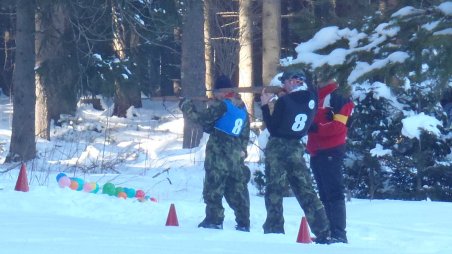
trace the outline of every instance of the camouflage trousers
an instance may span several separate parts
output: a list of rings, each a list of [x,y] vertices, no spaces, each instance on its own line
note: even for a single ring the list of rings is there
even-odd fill
[[[297,140],[270,137],[265,150],[265,175],[266,181],[265,204],[267,212],[267,217],[263,227],[265,233],[284,233],[283,200],[284,185],[286,177],[296,198],[304,212],[313,233],[318,237],[330,236],[329,225],[325,210],[312,185],[312,177],[303,157],[304,151],[303,145]]]
[[[250,169],[244,163],[244,159],[240,157],[240,151],[235,150],[231,150],[227,153],[215,150],[215,148],[211,149],[208,146],[206,150],[205,171],[205,176],[203,190],[203,198],[206,205],[206,216],[205,221],[214,224],[222,224],[224,219],[224,208],[222,204],[222,200],[224,196],[229,206],[233,209],[236,219],[237,225],[250,227],[250,204],[248,187],[247,185],[250,179]]]

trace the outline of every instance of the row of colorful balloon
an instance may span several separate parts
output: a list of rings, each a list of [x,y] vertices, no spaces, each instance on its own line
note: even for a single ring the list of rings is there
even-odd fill
[[[132,198],[145,199],[145,192],[142,190],[136,190],[132,188],[120,187],[116,187],[112,182],[111,184],[110,182],[105,184],[102,188],[102,193],[105,194],[112,196],[116,196],[122,198]]]
[[[65,174],[63,173],[59,173],[56,177],[59,186],[63,188],[68,187],[73,190],[80,191],[88,192],[93,193],[97,193],[99,190],[99,186],[100,185],[95,182],[86,182],[82,179],[81,178],[69,177]]]
[[[142,190],[136,190],[132,188],[121,187],[117,187],[112,183],[109,182],[103,185],[102,189],[102,193],[108,195],[126,199],[127,198],[136,198],[141,201],[149,200],[157,202],[157,199],[145,195],[145,192]],[[68,187],[73,190],[79,191],[83,191],[91,193],[97,193],[100,188],[98,183],[94,182],[85,182],[83,179],[74,177],[69,177],[64,173],[59,173],[56,177],[59,186],[62,188]]]

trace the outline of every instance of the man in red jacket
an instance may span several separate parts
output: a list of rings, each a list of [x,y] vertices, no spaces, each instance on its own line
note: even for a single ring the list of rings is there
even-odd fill
[[[335,241],[346,243],[348,242],[346,234],[346,215],[344,178],[342,170],[343,160],[345,153],[345,147],[349,118],[353,110],[354,105],[351,99],[338,89],[338,84],[333,80],[319,84],[319,91],[318,89],[319,101],[318,110],[308,133],[308,138],[307,149],[310,155],[310,165],[317,183],[320,198],[325,208],[330,224],[331,236]]]

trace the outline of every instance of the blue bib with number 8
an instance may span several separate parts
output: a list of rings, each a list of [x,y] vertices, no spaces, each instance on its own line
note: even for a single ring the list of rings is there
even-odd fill
[[[227,107],[227,112],[215,123],[215,128],[233,136],[239,136],[244,127],[245,122],[247,117],[247,113],[245,109],[236,106],[229,100],[224,100]]]

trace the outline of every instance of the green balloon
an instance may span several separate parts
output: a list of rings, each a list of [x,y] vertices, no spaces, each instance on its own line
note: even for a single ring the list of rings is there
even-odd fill
[[[115,192],[114,196],[115,195],[116,196],[119,194],[117,193],[124,192],[124,188],[122,187],[116,187]]]
[[[116,194],[116,189],[114,184],[110,183],[106,183],[103,187],[102,189],[102,193],[105,194],[112,196],[115,196]]]

